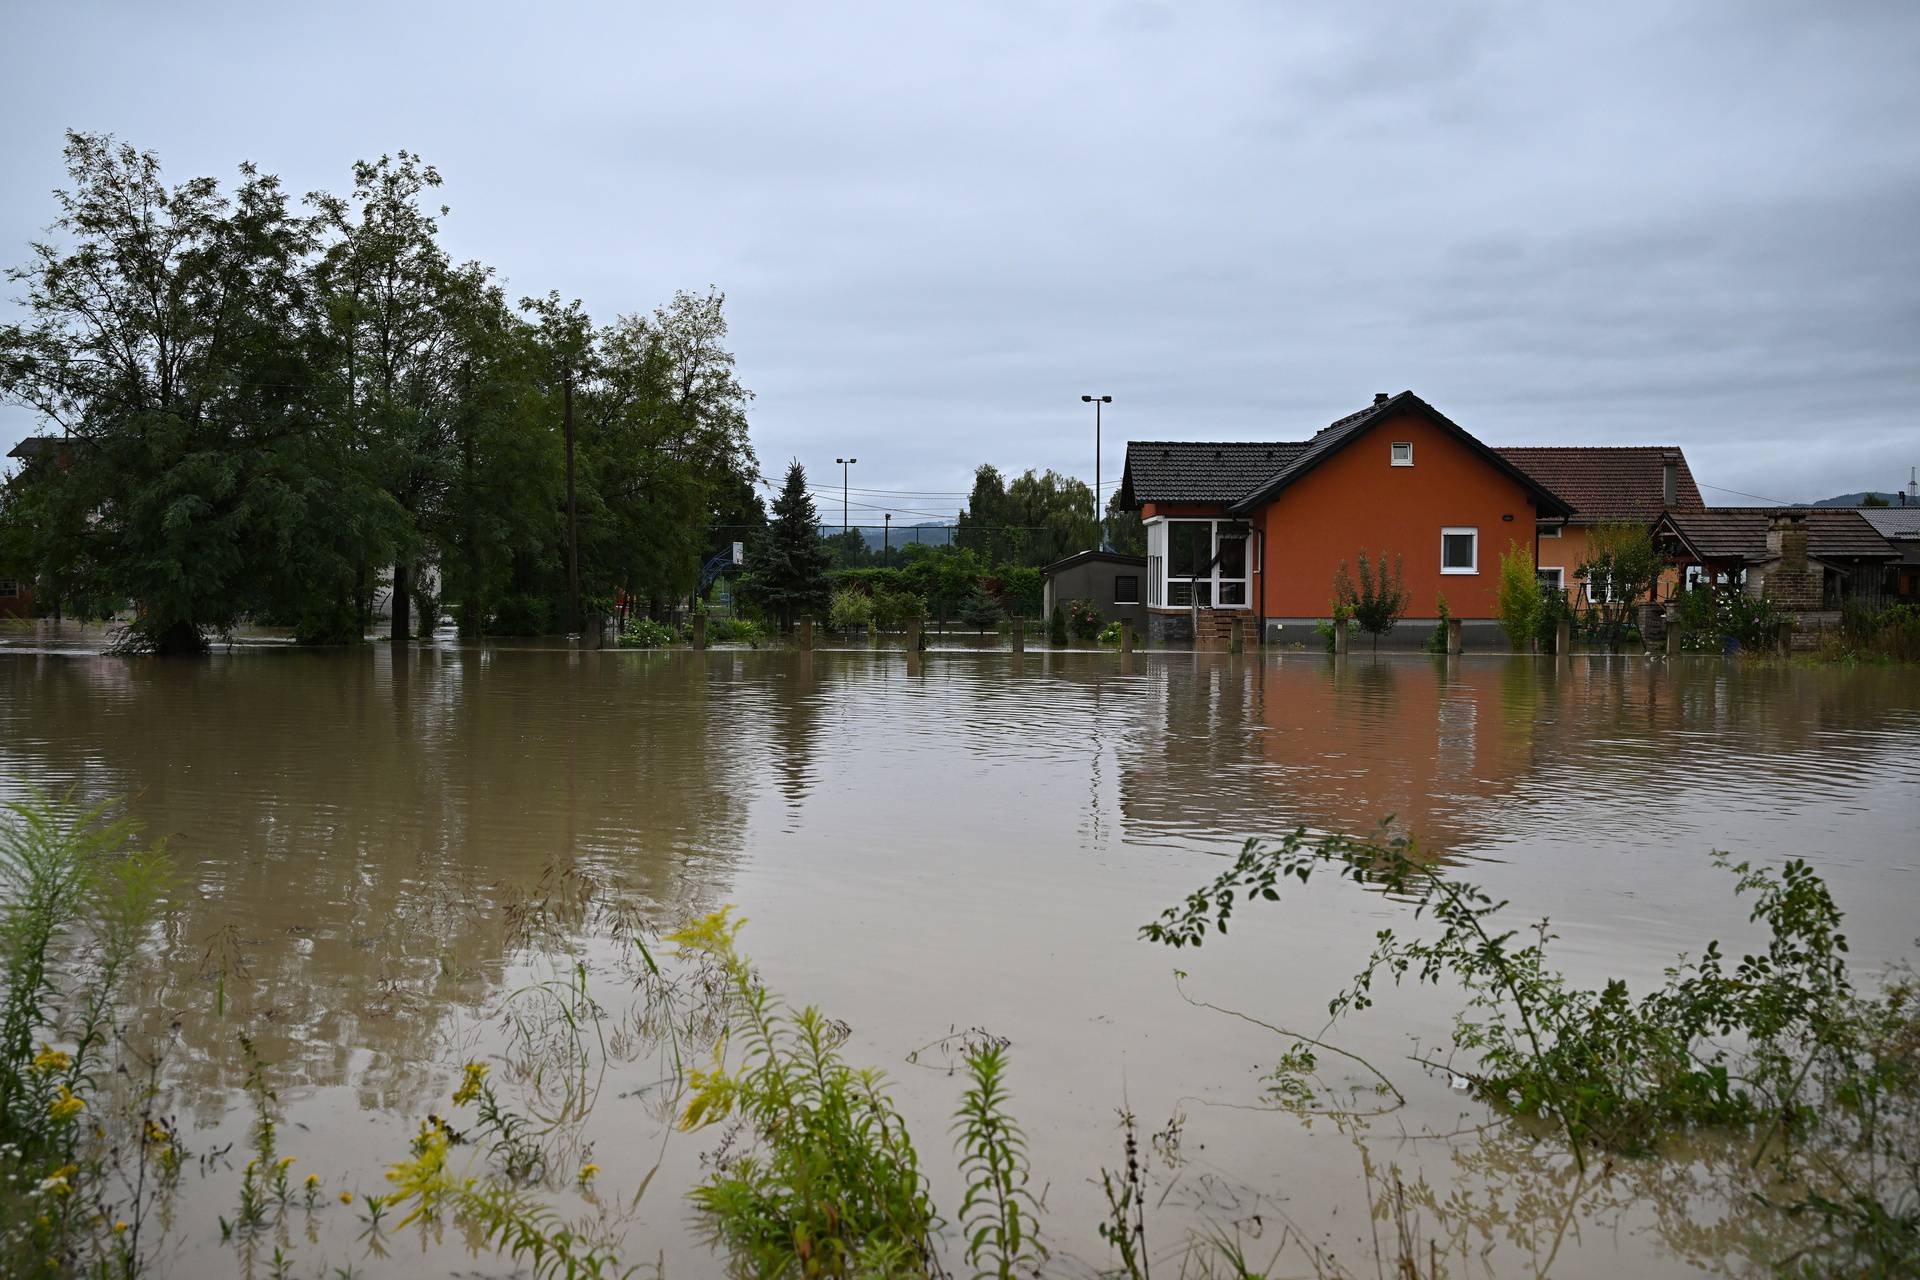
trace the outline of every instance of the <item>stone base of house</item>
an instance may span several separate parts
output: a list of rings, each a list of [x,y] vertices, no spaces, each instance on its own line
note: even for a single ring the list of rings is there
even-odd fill
[[[1325,642],[1318,629],[1323,620],[1312,618],[1266,619],[1263,643],[1284,648],[1302,647],[1312,650],[1323,650]],[[1378,651],[1404,652],[1425,650],[1434,631],[1440,624],[1439,618],[1405,618],[1379,639]],[[1507,653],[1511,651],[1504,631],[1496,621],[1488,619],[1462,619],[1461,624],[1463,651],[1467,653]],[[1360,653],[1375,651],[1374,637],[1357,632],[1353,638],[1353,652]]]
[[[1147,640],[1150,647],[1190,647],[1193,642],[1193,620],[1190,611],[1162,611],[1155,609],[1147,613]]]

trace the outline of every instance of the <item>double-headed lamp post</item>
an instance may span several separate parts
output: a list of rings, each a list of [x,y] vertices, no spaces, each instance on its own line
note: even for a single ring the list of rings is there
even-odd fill
[[[1094,513],[1096,521],[1102,527],[1101,546],[1105,544],[1101,489],[1101,409],[1104,404],[1111,403],[1114,398],[1110,395],[1081,395],[1082,402],[1094,404],[1096,411],[1096,482],[1094,488]]]
[[[857,458],[851,457],[836,458],[836,463],[843,466],[843,519],[842,536],[848,531],[848,476],[850,466],[858,462]]]

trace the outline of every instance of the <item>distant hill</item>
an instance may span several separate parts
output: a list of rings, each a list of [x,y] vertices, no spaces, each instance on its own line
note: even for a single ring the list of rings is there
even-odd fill
[[[1840,495],[1816,501],[1812,505],[1818,507],[1857,507],[1863,505],[1869,497],[1877,497],[1890,506],[1900,506],[1900,495],[1896,492],[1862,492]]]

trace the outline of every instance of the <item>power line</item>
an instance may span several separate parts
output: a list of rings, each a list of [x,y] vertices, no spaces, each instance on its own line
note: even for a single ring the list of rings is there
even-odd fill
[[[1724,487],[1701,483],[1699,487],[1735,495],[1774,505],[1786,506],[1801,505],[1785,500],[1757,495]]]

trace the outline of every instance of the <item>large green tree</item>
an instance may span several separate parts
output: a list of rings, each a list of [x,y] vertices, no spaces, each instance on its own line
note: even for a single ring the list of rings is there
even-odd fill
[[[69,133],[65,153],[70,186],[56,194],[60,217],[9,278],[23,287],[29,322],[0,328],[0,392],[74,437],[70,463],[32,487],[12,515],[30,528],[37,577],[75,612],[102,614],[130,603],[138,612],[125,637],[129,646],[166,653],[201,651],[209,633],[288,602],[287,576],[323,572],[392,542],[404,521],[349,443],[329,430],[325,390],[302,332],[312,302],[302,267],[313,244],[312,224],[292,213],[278,181],[245,165],[231,195],[208,177],[167,186],[156,157],[97,135]]]

